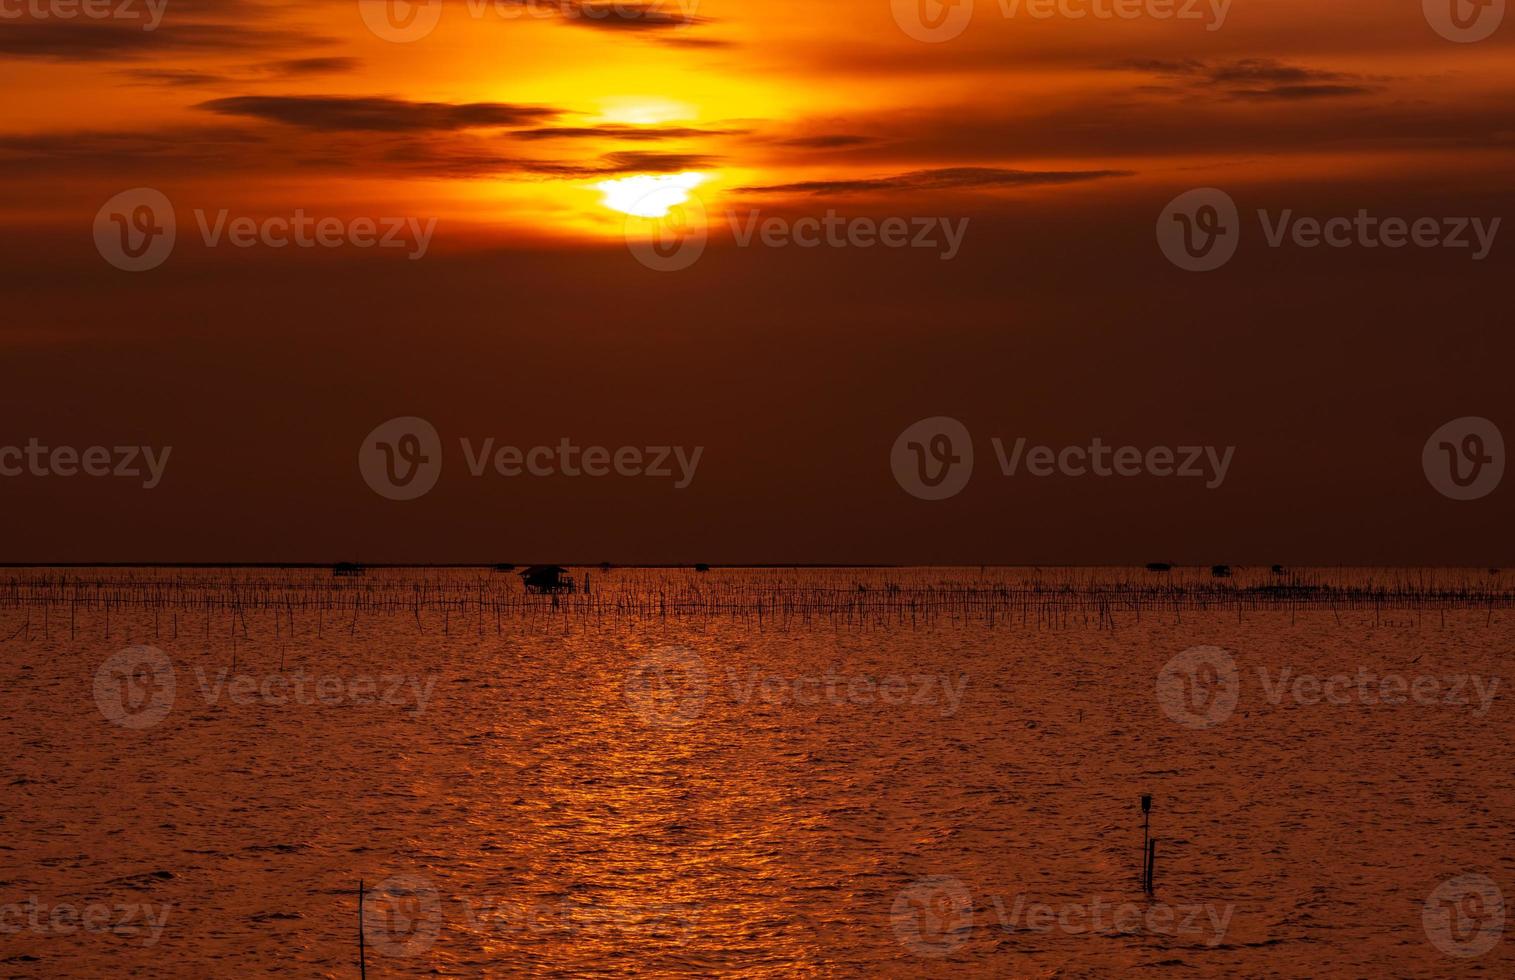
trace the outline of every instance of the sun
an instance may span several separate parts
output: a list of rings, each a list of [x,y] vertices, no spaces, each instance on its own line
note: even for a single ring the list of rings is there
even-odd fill
[[[687,202],[691,191],[707,179],[707,175],[695,172],[683,172],[675,174],[653,175],[639,175],[600,182],[593,187],[602,194],[602,202],[606,207],[625,214],[647,218],[661,218],[667,216],[671,209]]]

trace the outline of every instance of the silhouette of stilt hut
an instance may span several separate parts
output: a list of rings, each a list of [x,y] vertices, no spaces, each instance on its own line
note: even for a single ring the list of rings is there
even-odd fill
[[[339,562],[334,565],[332,569],[333,576],[342,577],[348,577],[361,576],[365,574],[366,570],[362,565],[351,562]]]
[[[547,594],[574,591],[573,580],[567,573],[567,569],[554,565],[532,565],[520,573],[526,591],[530,593]]]

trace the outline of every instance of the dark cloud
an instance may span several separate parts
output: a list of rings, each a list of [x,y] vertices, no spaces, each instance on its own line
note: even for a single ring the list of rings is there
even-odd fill
[[[657,173],[674,173],[689,170],[707,169],[715,166],[720,158],[706,155],[630,151],[607,154],[601,158],[607,172],[625,173],[642,171]]]
[[[1377,90],[1360,76],[1334,71],[1291,65],[1273,59],[1246,58],[1215,63],[1192,59],[1136,59],[1117,63],[1113,68],[1155,75],[1167,80],[1169,89],[1187,92],[1220,94],[1224,98],[1284,100],[1339,97],[1369,94]]]
[[[388,148],[377,161],[378,169],[403,171],[412,176],[436,178],[459,178],[497,176],[511,174],[570,179],[586,179],[640,173],[676,173],[688,170],[707,169],[716,165],[718,158],[705,155],[631,152],[607,154],[586,162],[522,158],[499,153],[483,142],[464,143],[442,139],[404,140]],[[344,165],[352,165],[349,157]]]
[[[705,155],[629,151],[606,154],[593,163],[585,164],[543,161],[518,162],[519,168],[527,172],[569,178],[584,178],[641,173],[677,173],[690,170],[708,169],[717,165],[721,158]]]
[[[637,3],[615,2],[592,2],[578,4],[566,9],[563,15],[565,22],[577,26],[602,29],[630,31],[661,31],[703,24],[709,21],[684,10],[677,4],[659,2]]]
[[[0,174],[11,176],[105,175],[145,180],[202,174],[208,170],[230,173],[285,173],[293,171],[360,173],[370,176],[427,179],[460,179],[514,176],[583,179],[639,173],[672,173],[715,166],[720,158],[699,154],[626,151],[586,157],[560,159],[523,157],[501,152],[499,139],[462,130],[389,132],[355,131],[319,132],[307,129],[251,130],[232,127],[173,127],[147,131],[74,131],[18,136],[0,136]]]
[[[118,73],[140,84],[148,84],[175,87],[188,87],[226,83],[230,80],[227,76],[201,71],[169,69],[123,69]]]
[[[746,134],[744,130],[724,130],[681,127],[644,127],[614,124],[590,127],[542,127],[516,131],[509,134],[516,138],[531,140],[594,138],[620,139],[631,141],[651,141]]]
[[[877,142],[873,137],[848,134],[820,134],[775,140],[776,145],[805,149],[833,149],[859,146]]]
[[[249,66],[240,73],[218,73],[187,69],[157,68],[152,69],[138,68],[121,69],[118,73],[136,84],[182,87],[241,85],[268,80],[269,76],[290,77],[337,73],[355,70],[361,63],[360,59],[341,57],[312,57],[264,62]]]
[[[0,55],[68,62],[100,62],[155,58],[168,54],[270,50],[330,43],[327,39],[294,32],[207,23],[162,23],[153,30],[142,30],[147,19],[137,20],[7,21],[0,32]]]
[[[1234,97],[1248,99],[1302,99],[1325,98],[1369,94],[1377,90],[1371,87],[1340,85],[1283,85],[1260,89],[1237,90]]]
[[[349,57],[309,57],[266,62],[255,66],[257,70],[286,75],[306,75],[339,73],[353,71],[362,64],[360,59]]]
[[[667,46],[694,49],[723,49],[737,47],[736,42],[722,39],[697,37],[684,34],[675,35],[661,35],[655,38],[660,43]]]
[[[117,73],[137,84],[157,85],[171,87],[187,87],[241,84],[262,80],[269,75],[285,77],[337,73],[351,71],[361,64],[360,59],[340,57],[314,57],[265,62],[250,66],[243,75],[227,74],[188,69],[156,68],[134,68],[122,69]]]
[[[154,177],[203,172],[209,167],[219,171],[247,169],[256,165],[265,142],[260,135],[237,129],[176,127],[142,132],[76,131],[18,136],[0,136],[0,173],[31,176],[41,172],[53,175],[105,174],[116,178],[126,174]]]
[[[810,181],[736,188],[740,192],[830,194],[863,192],[965,189],[1079,183],[1107,178],[1132,176],[1135,172],[1124,170],[1061,171],[1029,171],[984,167],[957,167],[916,171],[887,177],[847,180]]]
[[[250,117],[304,128],[333,131],[417,132],[525,125],[556,116],[560,110],[545,107],[492,103],[469,103],[461,104],[418,102],[386,97],[286,96],[238,96],[207,101],[196,106],[218,114]]]

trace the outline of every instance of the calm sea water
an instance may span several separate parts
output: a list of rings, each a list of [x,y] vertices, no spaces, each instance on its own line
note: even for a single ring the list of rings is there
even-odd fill
[[[4,610],[0,678],[0,975],[359,975],[359,880],[369,975],[857,975],[1112,976],[1136,969],[1192,975],[1511,975],[1515,954],[1505,930],[1504,897],[1515,893],[1515,722],[1507,680],[1515,621],[1509,611],[1216,610],[1088,623],[942,616],[927,622],[849,622],[833,617],[522,615],[501,618],[437,609],[357,615],[116,608],[106,638],[103,610]],[[1154,895],[1141,888],[1144,793],[1153,796]]]

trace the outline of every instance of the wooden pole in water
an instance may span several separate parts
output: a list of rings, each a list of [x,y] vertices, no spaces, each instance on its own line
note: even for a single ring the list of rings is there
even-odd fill
[[[360,884],[358,900],[360,956],[360,977],[366,980],[366,950],[363,913],[364,909],[364,884],[360,878]]]
[[[1142,875],[1141,876],[1144,889],[1147,884],[1147,877],[1146,870],[1149,847],[1149,828],[1152,797],[1149,793],[1141,796],[1141,806],[1144,816],[1143,855]]]
[[[1157,842],[1155,839],[1148,842],[1148,846],[1146,858],[1146,885],[1145,889],[1148,896],[1154,895],[1155,851]]]

